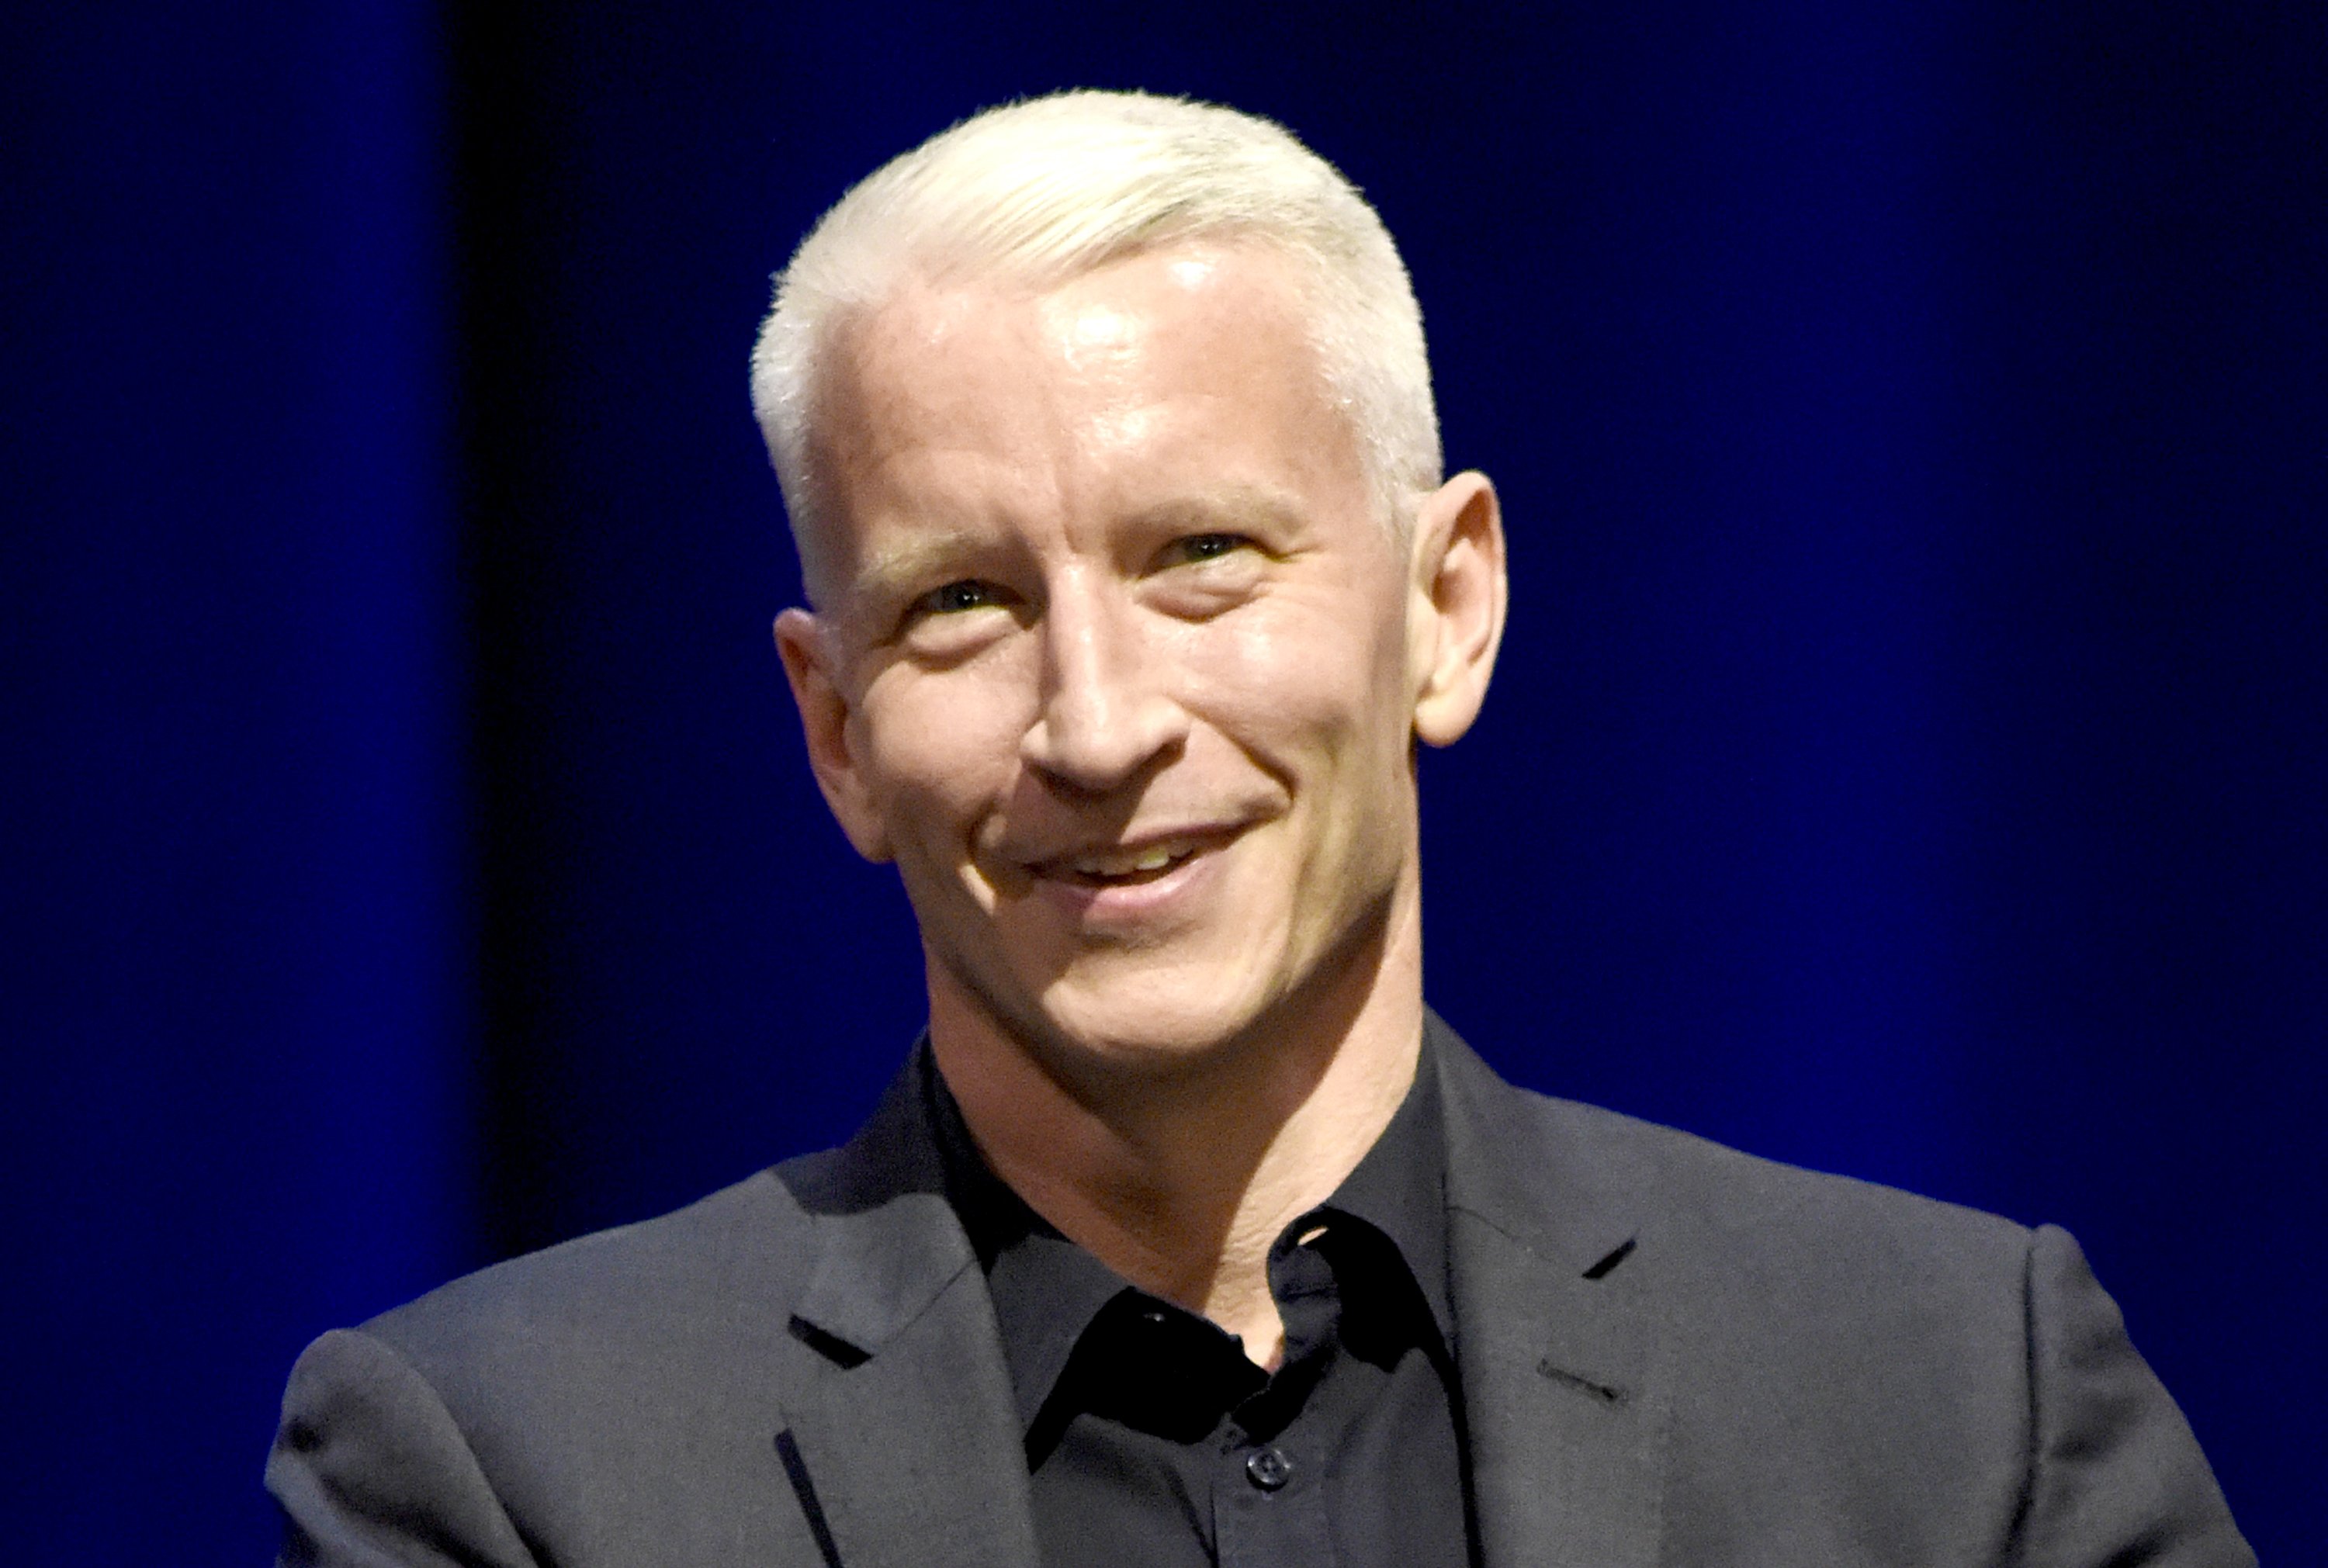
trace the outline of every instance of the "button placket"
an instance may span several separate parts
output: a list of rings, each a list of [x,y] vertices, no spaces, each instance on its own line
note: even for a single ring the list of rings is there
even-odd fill
[[[1331,1530],[1326,1516],[1323,1477],[1306,1451],[1294,1451],[1280,1441],[1246,1441],[1223,1455],[1224,1469],[1216,1475],[1214,1505],[1219,1568],[1282,1568],[1289,1563],[1328,1563],[1335,1560]]]
[[[1263,1492],[1276,1492],[1286,1485],[1292,1474],[1291,1463],[1280,1448],[1268,1444],[1254,1451],[1246,1459],[1244,1468],[1249,1482]]]

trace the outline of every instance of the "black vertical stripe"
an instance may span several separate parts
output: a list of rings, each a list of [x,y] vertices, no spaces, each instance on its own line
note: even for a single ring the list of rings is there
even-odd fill
[[[826,1517],[794,1439],[787,1429],[777,1432],[774,1440],[776,1451],[805,1516],[827,1568],[841,1568],[841,1562]]]

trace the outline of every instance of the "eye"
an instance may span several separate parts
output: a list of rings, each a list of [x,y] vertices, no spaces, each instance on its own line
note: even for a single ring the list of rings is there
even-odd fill
[[[922,596],[911,607],[915,615],[951,615],[992,606],[1000,603],[999,594],[992,585],[972,579],[963,579],[946,584]]]
[[[1164,552],[1163,565],[1192,564],[1221,559],[1252,544],[1252,540],[1242,535],[1225,532],[1209,532],[1187,536],[1174,541]]]
[[[908,603],[894,633],[900,645],[919,656],[943,659],[963,656],[999,635],[1022,600],[1007,587],[989,579],[960,578],[922,593]]]

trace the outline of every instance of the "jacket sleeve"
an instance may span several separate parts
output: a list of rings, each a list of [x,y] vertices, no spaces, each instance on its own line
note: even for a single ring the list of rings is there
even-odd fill
[[[2028,1262],[2026,1300],[2031,1410],[2029,1480],[2013,1562],[2038,1568],[2251,1568],[2257,1560],[2234,1523],[2201,1450],[2179,1409],[2129,1340],[2117,1307],[2098,1283],[2077,1244],[2066,1232],[2048,1225],[2034,1233]]]
[[[537,1568],[531,1556],[445,1404],[418,1371],[385,1342],[361,1331],[327,1333],[306,1350],[291,1372],[277,1433],[266,1467],[266,1483],[286,1515],[280,1568]]]

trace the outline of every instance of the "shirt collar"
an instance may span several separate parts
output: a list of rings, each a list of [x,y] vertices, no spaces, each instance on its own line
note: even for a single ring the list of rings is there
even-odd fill
[[[1030,1429],[1087,1328],[1111,1300],[1137,1289],[1037,1214],[986,1165],[924,1040],[925,1124],[938,1154],[945,1190],[986,1274],[1022,1431]],[[1452,1346],[1454,1329],[1446,1281],[1445,1131],[1431,1038],[1426,1030],[1414,1082],[1381,1136],[1326,1203],[1286,1227],[1291,1236],[1338,1214],[1364,1223],[1388,1238],[1417,1285],[1444,1343]]]
[[[1320,1209],[1327,1213],[1346,1215],[1375,1227],[1392,1242],[1420,1290],[1443,1339],[1452,1345],[1454,1328],[1447,1287],[1444,1122],[1431,1043],[1426,1033],[1413,1084],[1377,1141]]]

